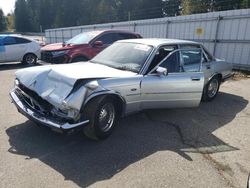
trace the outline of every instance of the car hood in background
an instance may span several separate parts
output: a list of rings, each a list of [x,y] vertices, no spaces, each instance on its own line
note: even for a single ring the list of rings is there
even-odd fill
[[[69,95],[75,84],[77,80],[86,80],[91,79],[89,80],[104,78],[122,77],[126,77],[135,75],[137,74],[129,71],[124,71],[109,67],[104,65],[87,62],[82,63],[76,63],[64,65],[59,65],[39,66],[30,68],[22,69],[16,72],[16,78],[25,86],[30,89],[34,91],[44,99],[56,106],[60,106],[65,98]]]
[[[44,48],[43,46],[41,50],[44,51],[55,51],[66,50],[74,48],[76,45],[72,45],[68,44],[67,46],[67,44],[59,43],[53,43],[55,44],[50,44],[44,46]],[[84,45],[88,45],[86,44],[81,44]]]

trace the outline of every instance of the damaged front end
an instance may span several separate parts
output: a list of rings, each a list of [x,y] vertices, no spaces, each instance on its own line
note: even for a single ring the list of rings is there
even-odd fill
[[[97,81],[91,81],[84,84],[80,82],[76,88],[75,86],[70,93],[61,103],[56,105],[49,102],[32,90],[27,87],[21,83],[16,78],[14,89],[10,93],[13,102],[17,108],[19,112],[25,116],[29,119],[35,122],[49,127],[59,132],[62,132],[66,130],[71,130],[83,126],[90,121],[84,117],[83,112],[84,107],[82,106],[89,96],[95,91],[102,90]]]

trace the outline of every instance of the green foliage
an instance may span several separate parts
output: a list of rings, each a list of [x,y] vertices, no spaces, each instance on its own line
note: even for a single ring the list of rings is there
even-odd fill
[[[245,8],[249,8],[249,0],[16,0],[15,8],[15,26],[17,31],[25,32],[26,31],[39,32],[42,25],[43,30],[56,27],[63,27],[83,25],[122,21],[144,19],[157,18],[167,16],[185,15],[199,13],[234,9]]]
[[[4,31],[8,28],[7,27],[6,19],[2,10],[1,8],[0,10],[0,32]]]
[[[7,29],[8,31],[12,31],[13,32],[15,28],[15,19],[13,11],[12,13],[9,13],[6,18],[7,18]]]

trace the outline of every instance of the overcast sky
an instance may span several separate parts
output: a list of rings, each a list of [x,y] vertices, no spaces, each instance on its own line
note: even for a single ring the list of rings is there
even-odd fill
[[[15,0],[0,0],[0,9],[1,7],[5,15],[11,12],[12,9],[14,12]]]

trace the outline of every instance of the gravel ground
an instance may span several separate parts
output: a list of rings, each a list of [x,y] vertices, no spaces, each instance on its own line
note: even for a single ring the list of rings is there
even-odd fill
[[[220,93],[214,101],[209,103],[202,103],[198,108],[188,109],[154,110],[145,111],[122,119],[109,139],[99,142],[89,140],[80,133],[69,135],[63,135],[53,132],[46,128],[38,127],[19,113],[11,103],[8,93],[13,86],[14,72],[23,66],[17,63],[0,65],[0,161],[0,187],[84,187],[184,187],[211,187],[215,188],[232,187],[246,187],[247,178],[250,168],[250,109],[249,105],[250,95],[250,79],[246,78],[224,83],[221,87]]]

